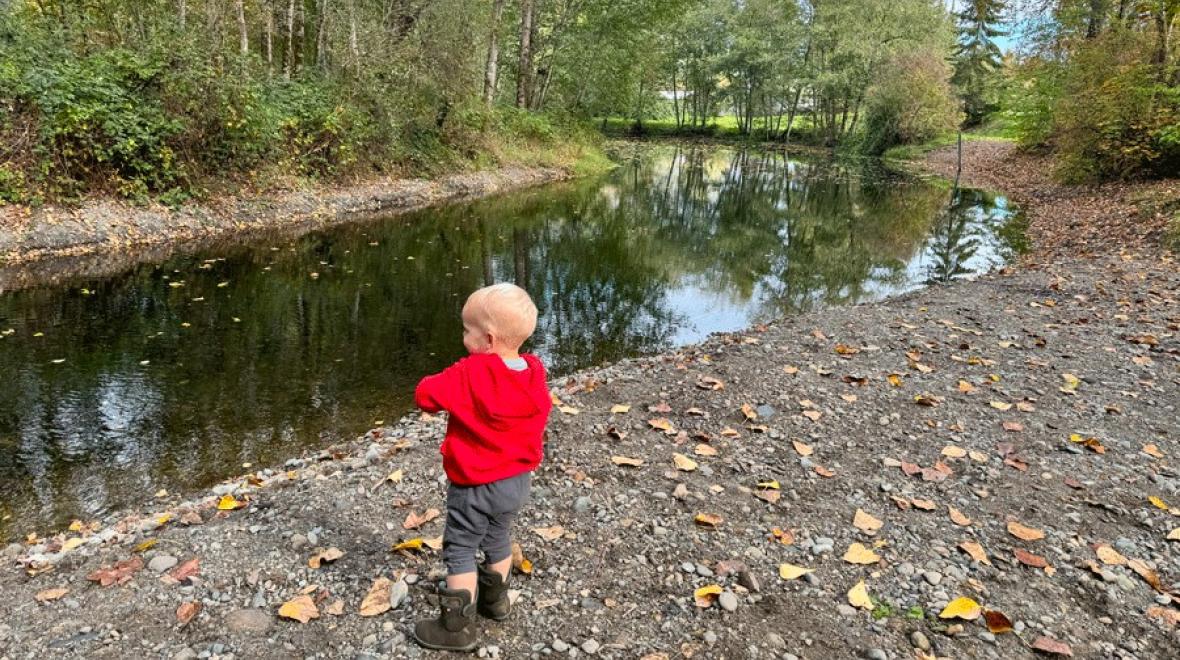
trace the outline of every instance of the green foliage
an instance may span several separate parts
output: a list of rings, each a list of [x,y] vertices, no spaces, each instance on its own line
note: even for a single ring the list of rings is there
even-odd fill
[[[995,26],[1001,21],[1005,0],[969,0],[958,14],[958,45],[955,52],[955,71],[952,81],[963,100],[968,125],[977,125],[998,108],[997,83],[1002,62],[1001,51],[994,40],[1007,34]]]
[[[949,84],[950,70],[944,62],[929,52],[915,52],[896,55],[885,68],[883,76],[868,92],[864,134],[860,145],[865,154],[880,155],[895,145],[925,142],[953,130],[959,123],[960,115]]]

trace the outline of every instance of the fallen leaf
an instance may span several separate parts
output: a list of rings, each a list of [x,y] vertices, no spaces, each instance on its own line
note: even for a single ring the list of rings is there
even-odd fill
[[[1165,456],[1161,450],[1154,444],[1147,444],[1143,446],[1143,451],[1149,455],[1158,458],[1164,458]]]
[[[631,458],[624,456],[620,456],[616,455],[611,457],[611,461],[616,465],[620,466],[641,467],[645,462],[641,459]]]
[[[397,469],[386,477],[385,481],[395,483],[399,483],[403,479],[404,473],[402,469]]]
[[[1180,541],[1180,528],[1173,529],[1167,536],[1166,539],[1172,541]]]
[[[423,539],[423,544],[427,547],[437,552],[442,550],[443,546],[443,536],[441,535],[436,537]]]
[[[1071,657],[1073,656],[1071,648],[1067,644],[1052,638],[1045,636],[1041,636],[1034,641],[1029,648],[1049,654]]]
[[[561,413],[566,414],[571,416],[580,414],[580,410],[574,407],[566,405],[562,405],[557,407]]]
[[[723,521],[722,517],[716,514],[708,513],[698,513],[694,518],[694,522],[698,525],[713,528],[718,527]]]
[[[978,542],[972,541],[965,541],[960,543],[958,547],[969,555],[974,561],[985,564],[992,565],[983,547]]]
[[[1162,499],[1156,496],[1149,496],[1148,501],[1157,508],[1163,510],[1167,511],[1169,507]]]
[[[1016,559],[1021,563],[1028,566],[1036,568],[1045,568],[1049,565],[1046,559],[1040,556],[1018,548],[1013,550]]]
[[[880,561],[881,557],[860,543],[852,543],[843,556],[843,560],[848,563],[864,565],[874,564]]]
[[[284,603],[277,612],[280,617],[295,620],[305,624],[309,621],[313,619],[319,618],[319,612],[310,595],[301,595]]]
[[[632,406],[628,404],[614,404],[610,409],[610,414],[625,414],[629,412]]]
[[[1092,437],[1087,438],[1075,433],[1070,435],[1070,441],[1074,443],[1081,444],[1086,447],[1099,454],[1105,454],[1105,447],[1096,438]]]
[[[1111,565],[1124,565],[1128,562],[1126,558],[1109,545],[1103,544],[1095,547],[1095,552],[1098,557],[1104,564]]]
[[[962,526],[970,526],[972,523],[971,519],[969,518],[956,508],[948,505],[948,511],[950,519],[957,525]]]
[[[1036,409],[1034,404],[1028,401],[1021,401],[1017,402],[1016,406],[1019,411],[1029,413],[1027,412],[1032,412]]]
[[[1162,586],[1159,575],[1146,564],[1143,560],[1135,559],[1131,559],[1127,561],[1127,566],[1135,572],[1156,591],[1162,593],[1166,593]]]
[[[179,625],[184,626],[192,620],[201,609],[200,602],[188,601],[181,604],[176,611],[176,618]]]
[[[403,529],[409,530],[416,529],[429,522],[437,518],[441,514],[438,509],[430,508],[420,515],[413,511],[409,513],[406,519],[403,523]]]
[[[993,408],[1002,411],[1007,411],[1012,408],[1012,404],[1004,402],[996,401],[991,401],[989,405]]]
[[[554,541],[562,537],[566,533],[563,527],[559,525],[553,525],[555,526],[534,528],[532,531],[546,541]]]
[[[721,436],[730,437],[739,437],[740,433],[736,430],[730,427],[725,427],[719,432]]]
[[[792,443],[794,450],[801,456],[811,456],[814,450],[811,446],[802,442],[793,439]]]
[[[1082,382],[1077,376],[1069,373],[1062,374],[1062,378],[1065,384],[1060,389],[1063,393],[1074,394]]]
[[[99,583],[103,587],[122,584],[130,580],[133,574],[143,569],[144,565],[142,558],[136,556],[117,563],[112,566],[99,569],[89,574],[86,579]]]
[[[919,465],[901,460],[900,464],[900,468],[907,476],[911,476],[921,473],[922,469]]]
[[[889,374],[887,377],[888,382],[895,387],[902,387],[902,380],[899,374]]]
[[[855,512],[852,524],[857,528],[866,532],[875,532],[880,529],[884,522],[859,508]]]
[[[1010,534],[1025,541],[1033,541],[1045,538],[1045,534],[1043,530],[1033,528],[1023,525],[1018,522],[1012,521],[1007,524],[1007,529]]]
[[[344,556],[344,552],[334,547],[329,548],[318,551],[309,558],[308,563],[309,568],[318,569],[325,563],[330,563],[335,561]]]
[[[752,494],[757,498],[772,504],[776,504],[780,500],[782,493],[777,490],[756,490]]]
[[[343,615],[345,605],[343,600],[338,599],[325,608],[326,613],[333,616],[339,616]]]
[[[716,378],[705,376],[701,376],[697,382],[697,386],[702,389],[715,391],[724,389],[725,385],[724,382]]]
[[[839,394],[841,399],[848,403],[853,403],[857,401],[858,397],[852,394]]]
[[[779,574],[781,579],[786,580],[794,580],[806,574],[814,572],[814,569],[810,568],[806,568],[788,563],[782,563],[779,567]]]
[[[688,472],[695,471],[699,465],[696,462],[687,456],[679,453],[674,453],[673,456],[674,464],[678,470]]]
[[[394,545],[391,550],[393,552],[400,552],[419,551],[423,550],[424,542],[422,538],[418,537],[403,541]]]
[[[917,498],[913,498],[911,501],[912,505],[916,508],[928,511],[932,511],[937,508],[936,504],[931,500]]]
[[[1013,631],[1013,623],[1006,615],[1001,612],[994,610],[984,610],[983,614],[985,622],[989,631],[994,634],[1001,634]]]
[[[789,365],[785,365],[783,368],[784,373],[790,375],[794,375],[798,373],[799,369],[793,366]]]
[[[243,501],[238,500],[231,494],[224,494],[219,500],[217,506],[217,510],[228,511],[243,508],[247,504]]]
[[[68,588],[53,588],[37,592],[34,597],[37,602],[45,603],[60,599],[70,592]]]
[[[972,450],[968,452],[969,457],[974,461],[981,463],[987,463],[989,459],[987,455],[978,451]]]
[[[823,414],[822,412],[815,410],[809,410],[804,410],[800,413],[809,419],[813,422],[818,422],[822,418]]]
[[[707,444],[701,443],[694,448],[694,452],[696,455],[709,457],[716,456],[719,452],[712,446]]]
[[[825,467],[820,465],[816,465],[813,469],[815,473],[823,477],[827,478],[834,477],[836,473],[833,471]]]
[[[515,570],[523,574],[531,574],[533,570],[533,563],[524,556],[522,546],[518,543],[514,542],[511,547],[512,549],[512,565]]]
[[[777,528],[772,528],[771,533],[774,538],[780,543],[784,545],[792,545],[795,541],[795,535],[793,530],[785,530],[775,527]]]
[[[1021,432],[1024,430],[1023,426],[1020,422],[1012,421],[1005,421],[1001,424],[1003,429],[1008,432]]]
[[[674,431],[672,424],[667,418],[654,418],[648,420],[648,425],[654,429],[663,431],[666,433]]]
[[[841,343],[837,343],[834,350],[838,354],[842,356],[851,356],[859,353],[862,349]]]
[[[968,394],[974,393],[977,389],[977,387],[970,383],[964,380],[958,380],[958,389],[961,393]]]
[[[722,586],[714,584],[710,584],[701,587],[695,590],[693,594],[695,605],[700,608],[708,608],[714,603],[723,592]]]
[[[867,590],[864,580],[861,580],[852,588],[847,592],[847,598],[850,604],[854,607],[868,610],[872,610],[874,606]]]
[[[1146,615],[1150,618],[1158,619],[1165,623],[1174,626],[1180,625],[1180,610],[1168,607],[1152,606],[1146,610]]]
[[[916,404],[927,407],[935,407],[941,404],[945,400],[944,398],[926,393],[915,395],[914,400]]]
[[[970,598],[964,597],[959,597],[950,602],[939,614],[939,618],[946,619],[950,619],[957,618],[967,620],[976,620],[982,613],[982,607],[975,601]]]
[[[392,583],[387,577],[379,577],[374,582],[360,605],[359,614],[364,617],[372,617],[383,613],[391,609],[391,604],[390,600],[392,588]]]
[[[744,416],[747,421],[752,421],[757,419],[758,415],[752,404],[746,403],[739,407]]]
[[[941,450],[941,455],[951,458],[961,458],[967,456],[967,450],[954,445],[948,445]]]

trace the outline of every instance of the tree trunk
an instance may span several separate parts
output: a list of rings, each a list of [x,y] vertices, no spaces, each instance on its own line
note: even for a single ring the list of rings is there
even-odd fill
[[[298,74],[303,68],[303,59],[306,41],[306,18],[304,0],[298,0],[297,4],[298,10],[297,47],[294,52],[295,54],[295,60],[293,70]]]
[[[286,35],[284,73],[284,77],[290,81],[294,68],[294,38],[295,16],[295,0],[288,0],[286,28]]]
[[[275,27],[274,14],[274,6],[271,0],[267,0],[263,6],[266,13],[264,27],[265,54],[267,65],[268,76],[273,74],[273,66],[274,62],[273,55],[273,39]]]
[[[1105,0],[1089,0],[1089,8],[1087,20],[1086,39],[1092,39],[1098,36],[1102,30],[1105,11]]]
[[[499,29],[504,8],[505,0],[493,0],[493,7],[490,30],[488,51],[485,69],[483,99],[485,106],[490,109],[493,105],[498,82],[499,50]]]
[[[248,30],[245,16],[244,5],[244,0],[236,0],[235,4],[236,6],[237,21],[239,30],[239,40],[240,54],[245,57],[249,52]]]
[[[326,69],[328,62],[328,52],[327,37],[330,0],[319,0],[319,11],[317,32],[316,39],[316,64],[321,69]]]
[[[360,60],[359,42],[358,37],[357,22],[355,8],[355,0],[348,0],[347,4],[347,8],[349,24],[349,49],[351,60],[351,66],[354,71],[359,70]]]
[[[671,80],[672,84],[672,92],[676,125],[678,131],[682,126],[681,114],[680,110],[679,95],[677,89],[677,70],[678,64],[674,63],[672,69],[672,76]]]
[[[531,85],[533,62],[532,44],[534,0],[521,0],[520,52],[519,57],[516,104],[517,108],[527,108],[529,104],[529,96]]]
[[[187,17],[187,0],[178,0],[178,19],[180,31],[183,33],[186,29]]]

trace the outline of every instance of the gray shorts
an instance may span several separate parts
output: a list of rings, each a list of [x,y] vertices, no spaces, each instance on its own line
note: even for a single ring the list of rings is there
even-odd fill
[[[476,551],[482,550],[486,563],[496,563],[511,556],[511,526],[519,510],[529,501],[531,473],[525,473],[518,476],[478,486],[461,486],[451,483],[447,492],[447,515],[443,541],[443,559],[450,575],[468,573],[476,571]]]

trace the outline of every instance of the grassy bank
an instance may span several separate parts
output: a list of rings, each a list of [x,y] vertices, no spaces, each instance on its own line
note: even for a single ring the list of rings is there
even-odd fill
[[[917,144],[896,146],[889,149],[882,155],[885,160],[900,160],[907,161],[918,160],[938,149],[955,145],[958,138],[958,133],[949,133],[929,141]],[[966,131],[962,135],[964,142],[1015,142],[1017,137],[1012,126],[1004,122],[997,121]]]
[[[598,118],[594,125],[604,134],[610,137],[636,137],[669,138],[704,137],[737,141],[781,141],[780,137],[772,134],[768,139],[762,118],[756,119],[752,134],[743,133],[735,116],[725,115],[713,119],[704,127],[678,126],[674,118],[646,119],[638,126],[633,118],[615,117]],[[792,130],[791,143],[816,144],[811,123],[806,117],[798,117]]]

